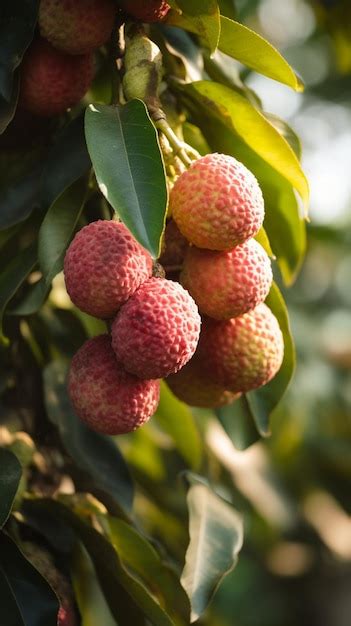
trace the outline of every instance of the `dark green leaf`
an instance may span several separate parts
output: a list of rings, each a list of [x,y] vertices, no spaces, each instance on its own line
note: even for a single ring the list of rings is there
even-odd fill
[[[87,180],[84,178],[78,180],[62,193],[54,202],[49,209],[44,219],[39,232],[38,257],[41,270],[47,286],[49,286],[56,275],[62,270],[64,257],[66,249],[72,238],[84,205],[87,191]]]
[[[255,424],[253,416],[245,396],[243,396],[232,404],[223,407],[216,410],[216,414],[223,428],[228,436],[237,450],[245,450],[259,439],[259,435]]]
[[[7,305],[11,299],[15,294],[37,262],[37,245],[34,243],[17,255],[3,271],[0,275],[0,338],[2,335],[2,320]]]
[[[243,521],[239,513],[228,503],[220,497],[207,485],[205,480],[189,473],[187,474],[190,485],[187,496],[189,512],[189,527],[190,541],[186,556],[186,561],[181,580],[190,600],[192,609],[192,621],[196,621],[205,610],[222,579],[234,568],[237,562],[237,556],[242,546],[243,538]]]
[[[187,405],[177,399],[164,382],[161,382],[161,391],[160,402],[156,413],[154,417],[160,425],[162,429],[170,435],[174,442],[179,452],[194,471],[199,468],[202,458],[202,443],[191,412]]]
[[[221,15],[227,17],[231,19],[235,19],[236,17],[237,12],[235,8],[235,0],[219,0],[219,6]]]
[[[160,250],[160,242],[164,226],[167,204],[167,192],[164,169],[156,132],[148,115],[145,105],[140,100],[134,100],[123,106],[91,105],[86,112],[86,136],[88,148],[100,189],[125,224],[140,243],[148,250],[154,258],[158,258]]]
[[[50,151],[43,171],[41,195],[44,206],[50,206],[69,186],[88,172],[91,166],[91,161],[87,149],[84,131],[84,116],[79,116],[62,129],[56,138],[56,140]]]
[[[120,626],[145,626],[144,614],[154,626],[172,626],[172,622],[158,603],[139,580],[128,572],[121,562],[118,553],[107,539],[66,507],[58,502],[51,500],[44,500],[30,503],[31,508],[45,507],[70,524],[84,545],[92,560],[100,583],[111,611]]]
[[[5,574],[2,570],[0,562],[0,597],[1,619],[4,626],[25,626],[22,616],[13,591],[9,582]]]
[[[128,524],[116,518],[108,517],[108,523],[110,540],[117,552],[123,564],[131,571],[138,575],[143,583],[157,598],[160,604],[164,608],[174,624],[185,624],[189,623],[190,607],[187,597],[174,572],[165,565],[156,551],[147,540]]]
[[[2,527],[6,522],[10,514],[14,499],[15,498],[22,472],[21,466],[16,456],[10,451],[0,447],[0,527]]]
[[[1,8],[0,33],[0,94],[5,100],[10,101],[13,88],[13,72],[19,65],[22,59],[24,53],[32,39],[37,19],[39,4],[39,0],[11,0],[11,2],[3,2]]]
[[[17,105],[18,98],[19,92],[19,74],[17,71],[14,76],[11,96],[9,101],[2,96],[0,96],[0,135],[4,132],[14,116]]]
[[[295,352],[293,340],[291,334],[288,314],[284,300],[276,284],[274,282],[266,302],[278,320],[284,339],[284,359],[280,370],[272,381],[257,391],[251,392],[246,395],[249,405],[254,417],[258,430],[262,436],[267,436],[270,432],[269,420],[271,415],[283,396],[290,382],[294,372],[295,366]]]
[[[2,613],[1,622],[5,626],[41,626],[57,626],[57,616],[59,608],[58,599],[46,581],[22,554],[14,542],[4,533],[0,533],[0,573],[7,586],[6,590],[2,589],[2,594],[11,591],[13,598],[12,604],[16,617],[15,621],[4,622]],[[15,608],[14,601],[16,602],[17,608]],[[6,605],[9,607],[9,600]]]
[[[0,201],[0,229],[6,229],[13,225],[23,221],[31,214],[35,206],[39,206],[39,200],[40,180],[42,169],[42,165],[40,162],[36,167],[23,176],[20,180],[11,181],[7,187],[2,190]]]
[[[49,418],[58,428],[65,448],[77,465],[90,476],[97,488],[110,496],[115,504],[125,511],[131,511],[133,499],[133,486],[127,466],[114,441],[110,438],[91,431],[75,416],[69,400],[66,388],[66,380],[67,368],[62,362],[54,362],[45,368],[44,373],[45,403]]]

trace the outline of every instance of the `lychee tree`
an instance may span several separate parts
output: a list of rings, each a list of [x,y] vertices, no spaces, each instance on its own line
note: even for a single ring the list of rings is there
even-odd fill
[[[2,426],[0,432],[0,588],[2,625],[185,625],[198,620],[213,625],[208,605],[222,578],[235,566],[243,541],[244,503],[208,442],[209,427],[215,423],[238,448],[246,447],[270,433],[270,420],[292,377],[295,357],[285,302],[277,284],[287,288],[297,276],[304,256],[308,184],[301,168],[299,142],[287,123],[266,113],[257,95],[244,82],[245,71],[254,71],[301,92],[302,81],[277,50],[261,36],[237,21],[234,3],[214,0],[75,0],[5,0],[1,24],[0,123],[1,190],[0,205],[0,282]]]

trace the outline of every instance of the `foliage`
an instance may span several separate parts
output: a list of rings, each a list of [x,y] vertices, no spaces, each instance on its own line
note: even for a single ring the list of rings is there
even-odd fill
[[[58,118],[39,121],[16,108],[22,57],[34,35],[38,9],[38,1],[6,1],[5,19],[1,21],[0,124],[0,158],[7,171],[0,174],[0,318],[2,322],[0,376],[1,407],[0,454],[0,593],[3,625],[54,626],[59,603],[48,582],[24,554],[23,546],[28,540],[51,553],[55,567],[70,581],[77,621],[83,625],[185,625],[200,619],[202,624],[260,624],[260,606],[253,622],[246,604],[243,616],[227,616],[224,606],[232,592],[237,599],[250,578],[261,602],[273,576],[264,562],[279,533],[298,541],[306,540],[297,508],[304,491],[303,476],[297,478],[290,490],[283,488],[302,462],[307,469],[309,489],[314,477],[308,455],[335,474],[349,475],[349,463],[338,458],[339,450],[351,442],[338,437],[332,450],[319,449],[315,432],[301,445],[302,429],[290,437],[289,428],[294,429],[292,408],[285,424],[281,401],[295,370],[295,353],[285,301],[286,288],[297,278],[305,253],[309,186],[301,166],[299,139],[286,122],[266,112],[259,98],[244,81],[249,72],[255,71],[300,93],[303,87],[300,77],[272,44],[240,21],[240,14],[229,0],[172,0],[167,22],[146,27],[147,36],[160,47],[164,61],[159,108],[166,113],[168,130],[147,99],[125,101],[122,88],[123,54],[116,44],[117,35],[97,54],[97,73],[89,93],[79,105]],[[106,326],[75,309],[67,299],[62,280],[63,256],[76,230],[92,220],[110,218],[116,213],[155,260],[159,257],[167,212],[168,186],[176,175],[164,147],[177,146],[180,163],[193,158],[194,153],[224,152],[238,158],[256,175],[265,197],[266,219],[258,238],[272,257],[276,278],[267,302],[278,319],[284,336],[285,356],[281,370],[269,385],[218,411],[195,410],[178,401],[163,382],[159,408],[152,421],[136,433],[118,438],[101,436],[87,429],[74,415],[66,391],[65,379],[69,360],[85,339],[103,332]],[[264,493],[274,493],[280,514],[273,521],[246,485],[235,456],[260,449],[266,461],[262,474]],[[33,445],[21,440],[22,430],[30,435],[36,453],[20,455],[18,440],[26,451]],[[238,453],[272,432],[277,431],[270,443]],[[293,623],[276,618],[267,610],[269,626]],[[320,540],[313,535],[311,548],[319,557],[322,551]],[[245,525],[242,564],[231,574],[242,546]],[[332,494],[349,510],[350,504],[343,493]],[[211,598],[225,576],[226,581],[209,610]],[[329,428],[323,434],[326,449]],[[278,466],[281,478],[272,475]]]

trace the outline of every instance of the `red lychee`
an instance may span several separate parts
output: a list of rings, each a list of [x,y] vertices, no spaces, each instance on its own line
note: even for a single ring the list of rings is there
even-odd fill
[[[168,13],[171,7],[165,0],[120,0],[119,4],[123,9],[127,13],[133,18],[142,22],[150,23],[162,21]]]
[[[21,68],[21,82],[19,104],[23,109],[40,116],[48,117],[62,113],[72,106],[78,103],[88,90],[94,74],[94,63],[92,54],[71,56],[57,50],[42,38],[34,41],[26,53]]]
[[[112,0],[41,0],[39,11],[39,25],[41,35],[46,39],[56,48],[70,54],[83,54],[91,52],[102,45],[108,40],[113,28],[116,11],[116,6]]]
[[[256,235],[262,225],[264,216],[264,203],[262,193],[255,176],[241,163],[232,157],[227,155],[214,153],[205,156],[192,163],[189,169],[178,178],[170,194],[170,211],[182,234],[192,243],[198,247],[213,250],[228,250]]]
[[[152,278],[143,284],[122,308],[112,325],[112,344],[118,360],[123,364],[126,370],[142,378],[162,378],[178,371],[190,360],[196,349],[200,332],[201,320],[195,303],[187,291],[178,283],[160,278]]]
[[[190,247],[186,255],[181,276],[181,283],[187,289],[194,299],[202,313],[216,319],[228,319],[239,316],[253,309],[265,300],[269,292],[273,279],[270,261],[268,256],[260,244],[253,239],[251,239],[229,251],[220,252]]]
[[[124,224],[109,220],[100,220],[91,223],[79,231],[67,250],[64,263],[64,273],[67,290],[74,304],[81,310],[93,316],[104,319],[112,318],[118,310],[138,288],[152,273],[152,260],[150,255],[134,238]]]
[[[113,435],[124,434],[135,430],[148,420],[155,412],[159,402],[160,386],[159,380],[142,380],[126,372],[121,364],[117,362],[116,358],[111,346],[111,338],[107,335],[101,335],[85,342],[72,359],[68,381],[69,394],[76,413],[90,428],[98,432]]]
[[[202,360],[196,352],[193,358],[178,372],[168,377],[166,381],[173,393],[182,401],[191,406],[203,408],[217,408],[231,403],[240,397],[241,394],[236,394],[226,389],[212,381],[210,376],[205,374]]]
[[[202,331],[198,351],[206,366],[207,374],[212,376],[213,381],[235,392],[247,392],[265,385],[277,374],[283,361],[284,345],[283,337],[277,319],[265,304],[260,304],[252,311],[242,316],[225,321],[218,321],[207,318],[203,321]]]

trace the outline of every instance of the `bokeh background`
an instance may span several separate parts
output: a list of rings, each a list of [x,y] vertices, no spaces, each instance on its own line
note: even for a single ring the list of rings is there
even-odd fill
[[[213,607],[213,624],[245,626],[347,626],[351,623],[351,406],[351,63],[351,3],[332,0],[309,2],[302,0],[236,0],[239,19],[274,43],[302,77],[306,86],[304,94],[297,94],[279,84],[253,73],[246,75],[246,81],[261,97],[266,110],[287,120],[301,138],[304,168],[311,184],[311,205],[307,257],[302,272],[295,285],[284,293],[288,303],[298,356],[297,372],[283,403],[273,422],[271,438],[263,443],[257,443],[244,452],[236,452],[226,436],[217,429],[212,434],[212,446],[223,460],[248,505],[245,516],[246,542],[237,568],[226,580],[217,595]]]

